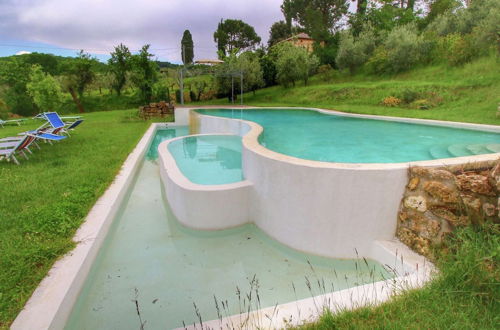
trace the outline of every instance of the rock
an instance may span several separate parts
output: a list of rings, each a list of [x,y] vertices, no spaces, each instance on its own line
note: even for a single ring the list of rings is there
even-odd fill
[[[408,228],[400,227],[397,231],[397,236],[403,244],[408,245],[406,246],[412,247],[413,245],[414,240],[417,238],[416,234],[414,233],[409,229]]]
[[[416,176],[423,177],[427,177],[434,180],[452,180],[455,176],[450,172],[446,170],[441,169],[425,168],[419,167],[415,167],[411,169],[411,173],[415,175]]]
[[[408,213],[404,211],[401,211],[399,214],[399,219],[401,223],[402,221],[402,223],[406,221],[408,218]]]
[[[457,193],[453,190],[442,183],[437,181],[429,181],[424,184],[424,189],[427,193],[433,197],[446,203],[454,203],[458,201]]]
[[[481,203],[480,199],[470,195],[462,194],[461,197],[464,204],[467,208],[472,210],[476,212],[479,212],[481,208]]]
[[[420,181],[419,177],[412,177],[409,182],[407,187],[410,191],[414,191],[418,186]]]
[[[439,222],[422,214],[418,213],[419,214],[410,215],[409,220],[409,227],[412,231],[417,233],[421,236],[427,237],[428,238],[432,238],[436,237],[440,230],[441,226]]]
[[[425,212],[427,209],[427,204],[426,199],[422,196],[408,196],[404,201],[404,206],[418,211],[421,212]]]
[[[416,237],[413,242],[413,246],[415,251],[420,254],[425,256],[429,256],[431,251],[430,250],[430,240],[427,239],[422,237]]]
[[[482,207],[485,214],[490,217],[495,215],[496,211],[496,207],[492,204],[488,203],[484,203]]]
[[[456,176],[456,183],[460,190],[465,191],[469,191],[484,195],[493,196],[495,195],[493,188],[490,184],[487,176],[482,175],[474,173],[464,173]]]
[[[446,220],[451,223],[455,223],[458,221],[458,217],[452,212],[449,210],[445,208],[439,207],[434,207],[436,208],[432,208],[431,211],[434,215],[438,217]]]

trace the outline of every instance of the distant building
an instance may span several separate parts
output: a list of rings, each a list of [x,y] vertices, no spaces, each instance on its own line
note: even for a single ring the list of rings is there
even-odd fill
[[[315,40],[305,33],[300,33],[296,35],[282,41],[280,42],[287,42],[291,43],[295,46],[297,46],[304,47],[309,53],[313,52],[313,45],[315,41]],[[322,41],[320,46],[324,46],[324,42]]]
[[[208,65],[212,66],[215,65],[224,63],[224,61],[216,59],[200,59],[202,60],[197,60],[194,62],[195,64]]]

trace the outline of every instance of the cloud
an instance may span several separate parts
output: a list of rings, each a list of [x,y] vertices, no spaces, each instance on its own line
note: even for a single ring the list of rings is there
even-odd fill
[[[214,58],[216,54],[216,46],[212,36],[220,19],[232,18],[241,19],[253,26],[264,42],[268,40],[268,32],[272,23],[283,18],[280,9],[281,0],[194,0],[190,1],[180,0],[71,0],[1,0],[0,5],[0,43],[2,36],[6,37],[45,43],[57,46],[84,50],[94,53],[109,53],[113,46],[122,43],[135,50],[147,43],[151,44],[151,49],[159,58],[174,61],[180,61],[180,41],[184,30],[189,29],[192,33],[195,46],[195,58]]]
[[[15,55],[19,55],[30,54],[32,53],[30,51],[22,50],[23,51],[19,51],[15,53]]]

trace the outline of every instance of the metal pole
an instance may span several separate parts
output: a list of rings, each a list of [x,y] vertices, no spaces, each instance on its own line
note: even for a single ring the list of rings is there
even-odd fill
[[[243,72],[240,72],[240,83],[241,99],[241,105],[243,105]]]

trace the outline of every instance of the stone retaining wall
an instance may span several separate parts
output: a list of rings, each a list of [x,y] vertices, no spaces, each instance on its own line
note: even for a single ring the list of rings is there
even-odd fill
[[[405,244],[424,256],[432,257],[432,245],[439,246],[445,236],[459,226],[466,226],[483,221],[492,221],[500,224],[500,160],[494,162],[474,163],[459,166],[432,168],[414,167],[409,169],[409,181],[400,208],[398,219],[397,237]]]

